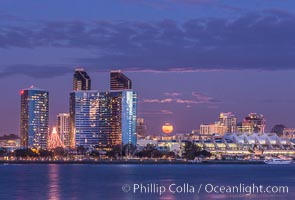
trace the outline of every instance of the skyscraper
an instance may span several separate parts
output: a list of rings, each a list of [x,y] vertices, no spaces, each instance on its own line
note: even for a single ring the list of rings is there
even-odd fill
[[[98,145],[98,137],[99,129],[98,131],[99,103],[99,91],[77,91],[70,93],[70,147],[73,148],[80,146],[88,147]]]
[[[57,117],[57,132],[61,141],[62,141],[66,148],[69,148],[70,142],[70,135],[69,137],[70,131],[70,114],[68,113],[59,113]]]
[[[136,146],[137,142],[136,125],[137,127],[137,94],[131,90],[127,91],[127,90],[121,92],[122,98],[122,108],[121,106],[122,112],[122,145],[131,144],[135,146]]]
[[[91,90],[91,80],[89,76],[83,68],[77,68],[73,76],[73,89],[74,91],[87,90]]]
[[[30,88],[21,90],[20,95],[21,93],[21,113],[20,126],[21,146],[24,148],[38,148],[38,149],[47,147],[48,132],[49,110],[49,95],[48,91],[45,91],[32,86]]]
[[[111,148],[115,146],[120,145],[131,144],[136,145],[136,114],[137,96],[135,92],[131,91],[113,91],[109,92],[99,92],[99,118],[98,123],[99,135],[98,133],[99,141],[99,146],[102,148]]]
[[[122,108],[121,110],[122,104],[122,98],[120,94],[121,93],[107,92],[101,92],[99,98],[99,147],[103,149],[108,149],[113,147],[117,145],[121,145],[122,143]]]
[[[136,114],[137,96],[134,91],[124,91],[100,92],[96,91],[80,91],[71,93],[70,104],[70,146],[73,148],[77,147],[81,145],[86,147],[98,145],[101,148],[111,148],[118,145],[131,144],[136,145]]]
[[[132,81],[119,70],[112,70],[110,73],[110,90],[123,90],[132,89]]]
[[[92,90],[90,91],[75,91],[70,94],[70,147],[75,148],[81,145],[85,147],[94,146],[98,146],[102,149],[110,149],[115,146],[120,145],[131,144],[136,145],[136,115],[137,97],[136,93],[131,90],[131,80],[129,79],[119,71],[112,71],[111,76],[113,81],[111,85],[112,90],[109,92],[100,92]]]

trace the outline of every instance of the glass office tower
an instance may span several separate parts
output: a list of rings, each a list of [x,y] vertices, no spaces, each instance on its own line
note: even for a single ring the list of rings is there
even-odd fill
[[[132,81],[119,70],[112,70],[110,73],[110,90],[127,90],[132,89]]]
[[[75,148],[79,146],[89,147],[98,145],[98,135],[99,131],[98,127],[99,107],[99,92],[95,91],[78,91],[70,93],[70,147]]]
[[[87,91],[82,91],[72,92],[70,95],[70,139],[71,147],[75,148],[81,145],[85,147],[97,146],[103,149],[109,149],[118,145],[131,144],[136,145],[136,111],[137,97],[135,92],[125,90],[127,91],[113,91],[109,92]]]
[[[136,147],[137,141],[136,129],[137,123],[137,95],[135,92],[126,90],[121,92],[122,94],[122,144],[124,145],[128,144],[132,144]]]
[[[122,104],[121,99],[122,99],[119,93],[103,92],[101,92],[99,98],[99,147],[102,149],[109,149],[117,145],[121,145],[122,143],[122,130],[121,125],[122,117],[121,110]]]
[[[21,113],[20,126],[21,146],[24,148],[47,148],[48,131],[49,111],[49,95],[48,91],[45,91],[32,86],[31,88],[21,90],[20,95],[21,93]]]
[[[73,76],[73,89],[74,91],[87,90],[91,90],[91,80],[89,76],[86,71],[82,68],[79,68],[75,69],[75,72]]]
[[[110,148],[119,145],[131,144],[136,145],[136,139],[137,141],[136,132],[136,116],[137,96],[135,92],[127,90],[123,91],[100,92],[99,103],[99,146],[105,148]]]

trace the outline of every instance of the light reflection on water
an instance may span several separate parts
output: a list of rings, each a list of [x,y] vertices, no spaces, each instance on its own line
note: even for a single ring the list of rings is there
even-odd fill
[[[0,199],[9,199],[24,200],[31,199],[65,200],[69,199],[78,200],[82,199],[90,200],[94,199],[129,200],[143,200],[158,199],[162,200],[191,199],[247,199],[295,199],[295,165],[283,166],[255,165],[151,165],[47,165],[0,165]],[[160,196],[157,194],[134,194],[121,192],[124,184],[134,184],[136,183],[150,184],[154,183],[165,186],[167,188],[172,184],[182,185],[186,182],[197,187],[200,183],[204,184],[209,183],[220,185],[233,185],[241,183],[250,184],[254,183],[265,185],[287,185],[289,188],[289,194],[279,194],[275,195],[257,194],[248,195],[240,194],[229,195],[223,194],[206,194],[204,191],[199,194],[174,194],[167,192]]]
[[[59,200],[60,198],[60,193],[59,178],[60,174],[59,173],[59,165],[49,165],[48,176],[48,199],[51,200]]]

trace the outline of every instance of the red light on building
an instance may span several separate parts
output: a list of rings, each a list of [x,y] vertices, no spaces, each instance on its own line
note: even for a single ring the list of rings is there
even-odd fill
[[[24,90],[21,90],[20,93],[22,96],[24,94]]]

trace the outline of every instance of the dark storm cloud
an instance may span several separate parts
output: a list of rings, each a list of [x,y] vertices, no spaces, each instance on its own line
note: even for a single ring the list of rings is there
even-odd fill
[[[128,21],[94,21],[90,22],[74,21],[38,22],[28,25],[4,25],[0,27],[0,48],[10,48],[17,47],[26,48],[45,47],[89,49],[97,54],[87,57],[72,57],[75,63],[86,66],[95,66],[103,70],[120,67],[122,69],[133,71],[174,71],[225,70],[256,69],[264,70],[295,69],[295,15],[279,10],[273,9],[258,13],[250,13],[234,19],[212,18],[204,18],[192,19],[180,24],[172,20],[165,20],[158,22]]]
[[[25,75],[34,78],[51,78],[64,75],[68,73],[72,72],[72,69],[64,66],[51,66],[51,67],[40,65],[12,65],[14,66],[5,67],[2,70],[0,67],[0,78],[2,78],[13,75]]]

